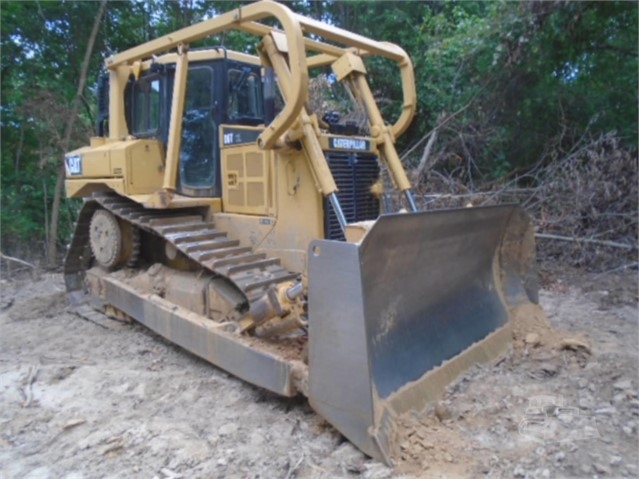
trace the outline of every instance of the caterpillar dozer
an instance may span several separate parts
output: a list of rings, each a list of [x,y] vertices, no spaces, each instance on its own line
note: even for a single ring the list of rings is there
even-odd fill
[[[81,310],[134,319],[183,348],[242,379],[283,396],[306,395],[312,407],[363,452],[390,465],[397,447],[398,416],[428,406],[459,373],[476,363],[493,359],[507,348],[513,335],[509,321],[512,309],[537,300],[532,229],[526,213],[515,204],[420,212],[394,145],[414,117],[416,97],[412,63],[403,49],[391,43],[373,40],[294,13],[288,7],[268,0],[251,4],[182,29],[107,58],[98,85],[99,123],[90,145],[65,154],[67,197],[85,198],[63,267],[70,300]],[[395,64],[403,90],[402,108],[393,123],[384,121],[367,80],[366,59],[375,55]],[[310,110],[309,79],[317,72],[328,72],[328,83],[342,86],[363,116],[360,122]],[[191,43],[234,29],[256,36],[256,55],[217,47],[188,48]],[[401,201],[395,212],[384,202],[386,182]]]

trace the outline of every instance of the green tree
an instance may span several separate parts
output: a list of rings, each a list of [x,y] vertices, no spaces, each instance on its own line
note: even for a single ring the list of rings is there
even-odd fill
[[[637,146],[637,41],[638,5],[634,2],[497,2],[315,2],[312,8],[323,19],[365,35],[399,44],[410,54],[415,66],[418,97],[418,113],[411,128],[400,142],[400,148],[412,146],[444,118],[445,122],[438,138],[439,150],[449,160],[448,167],[455,168],[457,162],[472,163],[479,173],[489,178],[533,165],[552,151],[556,154],[569,150],[587,129],[593,134],[616,130],[628,146]],[[370,81],[388,116],[400,110],[400,84],[391,64],[383,61],[367,61]],[[417,150],[412,161],[420,157]]]

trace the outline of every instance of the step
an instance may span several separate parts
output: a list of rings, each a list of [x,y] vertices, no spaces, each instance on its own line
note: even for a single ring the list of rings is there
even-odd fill
[[[238,240],[212,240],[210,241],[205,241],[199,242],[192,244],[185,243],[178,245],[180,250],[184,251],[188,254],[199,251],[204,251],[222,249],[240,245]]]
[[[223,258],[231,255],[235,256],[251,252],[253,248],[249,247],[245,247],[237,246],[235,247],[218,249],[210,251],[203,252],[197,255],[197,260],[201,262],[215,258]]]
[[[154,226],[154,229],[159,233],[164,236],[174,233],[177,233],[191,231],[193,232],[205,229],[214,229],[214,223],[205,223],[200,220],[190,222],[186,223],[180,223],[171,225],[161,226]]]
[[[221,268],[220,271],[223,275],[230,276],[240,272],[257,269],[262,270],[270,266],[279,266],[280,262],[280,258],[267,258],[261,260],[234,265]]]
[[[176,216],[156,215],[156,216],[140,218],[140,222],[141,221],[147,222],[148,225],[154,228],[164,226],[185,224],[186,223],[193,223],[199,221],[202,225],[202,217],[199,215],[188,215]]]
[[[164,234],[165,237],[169,239],[174,243],[178,245],[190,242],[199,242],[207,240],[214,240],[214,239],[227,236],[227,232],[220,231],[213,229],[201,229],[203,230],[186,231],[182,231],[171,234]]]
[[[299,274],[295,273],[291,273],[283,269],[282,269],[276,273],[272,274],[271,277],[262,279],[255,281],[241,284],[240,286],[242,290],[246,292],[269,286],[269,285],[291,280],[298,279]]]
[[[221,268],[226,266],[248,262],[258,261],[266,258],[266,253],[252,253],[243,255],[233,256],[226,258],[219,259],[211,263],[210,266],[213,269]]]
[[[146,210],[136,211],[128,215],[128,218],[142,222],[151,225],[153,221],[162,221],[166,219],[175,219],[177,218],[182,219],[185,215],[176,214],[173,212],[150,212]]]

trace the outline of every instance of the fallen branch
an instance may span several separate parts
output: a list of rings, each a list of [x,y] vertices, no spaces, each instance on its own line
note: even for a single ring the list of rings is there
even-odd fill
[[[639,262],[634,262],[632,263],[624,264],[624,265],[610,269],[602,271],[601,271],[597,274],[604,274],[617,272],[626,270],[627,269],[639,269]]]
[[[628,244],[611,241],[603,240],[598,240],[587,238],[577,238],[558,235],[540,233],[536,233],[535,236],[537,238],[581,243],[597,244],[598,245],[610,247],[630,250],[635,249],[639,249],[639,245],[635,244],[632,245]]]
[[[452,199],[456,199],[471,198],[480,196],[484,196],[488,193],[476,192],[478,193],[455,194],[443,193],[431,193],[420,195],[415,195],[415,198],[425,200],[435,200]]]
[[[6,255],[0,252],[0,260],[5,260],[7,263],[7,270],[9,277],[13,274],[17,273],[25,269],[30,268],[31,276],[34,281],[39,280],[39,276],[38,267],[35,265],[20,259]],[[23,266],[17,269],[12,269],[10,264],[13,263]]]
[[[34,270],[36,269],[36,266],[23,260],[14,257],[8,256],[0,252],[0,259],[6,260],[7,261],[14,262],[21,265],[26,266]]]

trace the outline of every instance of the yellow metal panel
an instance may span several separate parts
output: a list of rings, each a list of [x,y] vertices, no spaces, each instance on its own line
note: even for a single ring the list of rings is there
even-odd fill
[[[161,143],[157,140],[147,139],[108,141],[98,146],[81,148],[70,152],[66,156],[79,156],[81,163],[81,174],[67,174],[67,193],[73,197],[87,196],[96,191],[102,191],[108,187],[122,194],[131,195],[152,193],[160,188],[163,176],[163,155]],[[85,189],[84,184],[88,185]]]
[[[139,140],[129,140],[127,141],[112,142],[105,145],[109,150],[109,159],[111,174],[113,176],[125,176],[126,163],[127,149],[130,148],[134,141],[141,141]]]
[[[110,164],[110,151],[108,146],[100,146],[95,148],[89,147],[85,147],[69,153],[65,156],[79,155],[81,159],[81,174],[77,176],[67,174],[67,177],[75,179],[80,178],[102,178],[116,176],[112,174]]]
[[[248,212],[248,209],[246,208],[244,194],[244,184],[239,182],[234,188],[230,189],[225,199],[223,196],[225,208],[223,208],[227,211]]]
[[[350,52],[348,52],[332,64],[332,68],[338,80],[341,81],[352,72],[366,74],[366,70],[362,58]]]
[[[127,192],[129,195],[148,194],[160,189],[162,185],[164,169],[163,162],[163,150],[160,142],[156,140],[137,140],[130,145],[126,150],[126,180]]]
[[[152,194],[144,195],[130,195],[129,198],[143,205],[147,208],[159,209],[163,209],[167,208],[172,209],[194,207],[209,207],[209,214],[221,211],[221,198],[199,198],[182,196],[175,193],[166,194],[163,189]]]
[[[252,177],[257,177],[262,178],[264,174],[265,165],[264,156],[261,152],[248,152],[245,158],[246,168],[246,172],[247,176]]]
[[[272,214],[272,199],[268,197],[274,189],[268,185],[273,181],[270,172],[270,152],[262,151],[254,144],[226,147],[222,149],[221,158],[223,207],[225,212],[242,213],[256,215],[267,215]]]
[[[306,254],[309,243],[314,239],[323,237],[323,198],[318,192],[308,164],[302,151],[291,155],[284,156],[277,154],[271,156],[267,170],[272,170],[272,174],[267,176],[273,179],[266,183],[267,191],[271,187],[275,197],[274,201],[275,209],[271,208],[272,216],[249,215],[228,213],[228,204],[224,201],[224,213],[215,214],[214,220],[219,228],[229,232],[229,236],[240,240],[243,245],[250,245],[256,249],[281,258],[283,266],[290,271],[304,273],[306,268]]]
[[[240,151],[238,152],[228,153],[228,170],[236,173],[240,177],[244,177],[244,154],[243,156],[244,151]],[[234,149],[230,151],[235,151]]]
[[[285,35],[281,32],[275,31],[271,31],[271,36],[273,39],[276,47],[279,52],[284,53],[288,53],[289,50]]]
[[[106,138],[102,137],[94,136],[90,138],[90,147],[96,147],[104,145],[106,142]]]
[[[266,211],[265,193],[264,182],[247,182],[247,206],[253,208],[262,208]]]
[[[301,250],[305,257],[310,240],[324,237],[323,220],[324,216],[323,197],[317,190],[314,178],[304,152],[301,151],[295,154],[284,156],[276,155],[274,175],[276,179],[275,185],[277,218],[277,222],[274,232],[276,242],[282,249]]]
[[[78,155],[81,159],[81,173],[77,175],[67,173],[67,177],[71,179],[92,178],[101,178],[120,177],[125,174],[125,161],[126,149],[130,147],[136,141],[143,141],[141,140],[119,140],[115,141],[108,141],[98,146],[92,147],[88,146],[69,152],[66,156]]]
[[[124,195],[124,179],[97,179],[93,180],[81,179],[67,179],[65,182],[66,196],[69,198],[80,198],[87,197],[96,192],[113,191]]]

